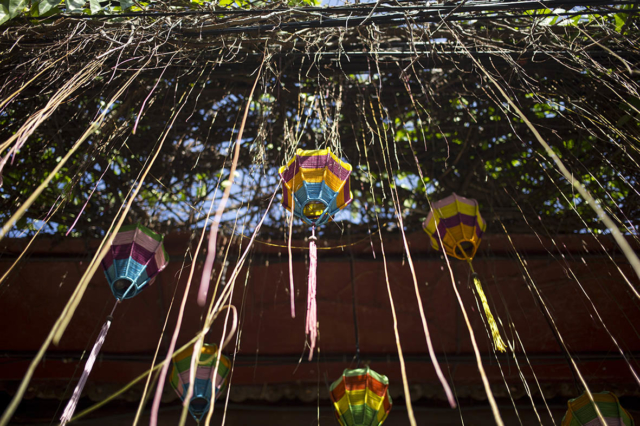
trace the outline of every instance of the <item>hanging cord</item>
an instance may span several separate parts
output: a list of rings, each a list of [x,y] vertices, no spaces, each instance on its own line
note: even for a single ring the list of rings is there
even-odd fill
[[[468,257],[463,248],[459,246],[460,249],[464,255],[471,271],[471,275],[477,292],[482,304],[488,324],[489,324],[490,329],[493,340],[493,344],[495,349],[501,352],[506,352],[506,346],[500,334],[497,324],[489,306],[488,301],[483,289],[478,275],[475,271],[473,267],[471,258]]]
[[[581,385],[576,373],[572,359],[566,347],[562,342],[561,337],[554,326],[553,322],[545,308],[544,303],[537,291],[532,291],[531,286],[525,278],[525,283],[529,289],[534,299],[536,305],[539,309],[543,316],[557,343],[560,348],[569,367],[574,381],[574,385],[577,396],[583,393],[584,389]]]
[[[225,189],[219,204],[210,230],[208,246],[208,250],[204,265],[197,298],[197,302],[199,306],[204,307],[206,302],[214,262],[216,255],[216,244],[218,232],[226,204],[233,186],[235,175],[240,153],[240,148],[243,134],[255,90],[260,79],[264,65],[268,58],[264,57],[261,63],[249,95],[240,126],[238,131],[238,135],[234,149],[234,154],[231,166],[229,170],[229,176],[228,180],[229,184]],[[159,404],[159,396],[154,401],[154,413],[157,412],[157,404]],[[157,424],[156,420],[154,415],[153,425]]]
[[[355,261],[351,243],[351,235],[350,231],[351,227],[351,223],[347,228],[347,232],[349,243],[350,267],[350,272],[352,295],[353,318],[354,324],[354,331],[355,339],[356,355],[355,353],[356,368],[358,368],[360,363],[359,331],[357,315],[357,307],[355,285]]]
[[[317,265],[317,251],[316,244],[315,225],[312,228],[312,234],[309,238],[309,260],[308,291],[307,308],[306,327],[305,334],[309,336],[310,351],[308,360],[311,361],[313,357],[313,353],[315,348],[317,335],[317,306],[316,297],[317,279],[316,275]]]
[[[292,248],[291,242],[292,240],[292,229],[294,217],[295,203],[295,197],[292,193],[292,200],[291,215],[289,225],[288,243],[287,245],[289,257],[289,273],[290,295],[290,299],[291,317],[295,319],[295,288],[293,276],[293,271]]]
[[[115,304],[111,312],[107,317],[105,323],[104,323],[87,361],[81,377],[60,419],[60,425],[63,426],[72,418],[82,393],[84,387],[87,381],[98,355],[105,340],[111,324],[113,320],[113,314],[121,299],[117,299]]]
[[[220,286],[225,287],[227,283],[226,280],[226,276],[229,264],[229,262],[226,258],[226,255],[222,262],[223,266],[222,267],[220,279]]]
[[[595,404],[587,384],[570,354],[567,347],[558,330],[539,291],[532,278],[526,265],[515,248],[504,224],[499,220],[500,223],[522,268],[526,275],[526,278],[523,274],[523,279],[545,319],[557,342],[560,347],[572,373],[577,394],[579,395],[585,392],[589,395],[591,402]],[[606,422],[596,405],[596,413],[602,425],[606,426]]]
[[[169,348],[166,355],[159,379],[159,386],[157,386],[152,406],[150,421],[150,426],[156,426],[163,389],[171,359],[174,352],[178,336],[182,322],[188,294],[195,268],[197,262],[193,262],[181,304],[178,313],[178,317]],[[213,261],[210,265],[206,265],[210,259],[215,259],[215,240],[217,237],[217,228],[219,224],[219,218],[216,212],[216,217],[210,231],[209,250],[204,266],[201,284],[198,294],[198,303],[202,306],[206,299],[209,283],[205,281],[210,279],[213,266]],[[258,75],[250,93],[248,103],[243,122],[246,116],[249,105],[262,68],[262,63]],[[227,189],[231,187],[235,169],[235,165],[232,165],[230,176],[230,184]],[[204,238],[204,230],[195,252],[198,253]],[[236,146],[238,150],[242,138],[238,138]],[[237,159],[234,152],[234,162],[237,166]],[[213,248],[211,246],[213,236]],[[210,215],[207,214],[207,221]],[[213,207],[213,199],[211,205]],[[250,241],[249,247],[252,245]],[[176,115],[181,111],[181,108]],[[225,194],[228,195],[225,190]]]

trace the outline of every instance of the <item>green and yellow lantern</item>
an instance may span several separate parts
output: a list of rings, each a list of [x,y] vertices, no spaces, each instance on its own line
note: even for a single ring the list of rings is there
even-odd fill
[[[389,381],[387,377],[372,370],[368,367],[357,369],[345,369],[341,378],[335,381],[330,388],[330,395],[335,407],[335,414],[341,426],[379,426],[385,421],[392,407],[392,401],[388,391]]]

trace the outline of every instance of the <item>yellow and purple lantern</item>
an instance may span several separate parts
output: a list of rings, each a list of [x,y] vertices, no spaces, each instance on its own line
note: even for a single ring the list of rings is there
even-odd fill
[[[342,161],[328,149],[320,150],[306,150],[298,149],[295,156],[284,166],[280,168],[279,172],[283,182],[283,206],[294,213],[294,215],[313,227],[321,225],[327,222],[340,210],[346,207],[352,200],[350,189],[349,179],[352,169],[351,165]]]
[[[115,309],[122,300],[132,298],[138,294],[154,280],[158,273],[167,266],[169,259],[163,245],[163,237],[139,224],[121,227],[114,238],[111,246],[101,262],[109,285],[116,299],[116,303],[104,323],[84,368],[83,373],[60,419],[61,426],[65,425],[72,417],[86,382],[108,333]]]
[[[579,397],[568,401],[568,409],[562,420],[561,426],[565,426],[602,425],[598,417],[598,411],[601,414],[607,425],[631,426],[635,425],[633,418],[621,405],[616,395],[610,392],[607,391],[599,393],[592,393],[593,403],[586,392]],[[594,406],[594,402],[598,410],[597,412]]]
[[[194,361],[195,371],[192,376],[192,366],[194,345],[174,355],[172,363],[172,369],[170,379],[170,385],[184,402],[190,384],[193,377],[193,392],[189,402],[189,411],[198,424],[210,409],[212,403],[225,391],[228,386],[231,364],[229,358],[221,354],[216,344],[203,344],[198,359]]]
[[[318,150],[306,150],[298,149],[295,156],[284,166],[278,170],[283,183],[283,196],[282,205],[294,215],[312,227],[312,234],[309,240],[309,257],[310,261],[309,270],[306,329],[306,334],[310,339],[310,349],[309,360],[313,355],[317,333],[316,279],[317,259],[315,228],[329,221],[339,211],[347,206],[352,200],[349,178],[352,170],[351,165],[341,160],[328,149]],[[292,267],[290,261],[290,288],[291,316],[295,317],[294,289]],[[288,239],[290,248],[291,234]]]
[[[452,195],[432,204],[432,210],[423,224],[424,229],[430,237],[432,247],[436,249],[443,249],[449,255],[461,260],[473,259],[487,225],[479,213],[479,207],[476,200],[459,196],[454,193]]]
[[[477,273],[473,269],[472,261],[479,246],[486,227],[486,223],[481,216],[478,203],[475,199],[466,198],[453,194],[432,204],[432,209],[423,224],[423,230],[429,235],[433,249],[445,251],[448,255],[461,260],[466,260],[470,267],[476,290],[481,301],[491,332],[495,349],[506,352],[506,346],[500,335],[498,327],[490,308]]]
[[[379,426],[385,421],[392,407],[392,401],[388,390],[389,382],[386,376],[377,373],[368,367],[350,370],[345,369],[341,378],[334,382],[330,388],[330,395],[335,407],[335,414],[341,426]]]

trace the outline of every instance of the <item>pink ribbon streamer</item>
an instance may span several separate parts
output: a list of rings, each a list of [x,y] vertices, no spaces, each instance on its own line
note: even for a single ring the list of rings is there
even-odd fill
[[[309,240],[309,255],[310,263],[309,267],[308,286],[307,312],[306,323],[306,334],[309,336],[310,344],[309,362],[312,360],[317,338],[317,304],[316,300],[317,280],[316,274],[317,266],[317,252],[315,230],[315,226],[312,229],[312,235]]]
[[[111,162],[110,162],[103,172],[99,179],[96,183],[94,187],[88,197],[80,212],[69,229],[64,236],[68,236],[69,234],[74,228],[77,222],[87,206],[89,201],[99,184],[102,180],[106,172],[109,170]]]
[[[65,426],[72,418],[82,393],[84,387],[103,344],[105,340],[111,324],[113,311],[119,302],[117,302],[103,326],[86,363],[81,377],[60,419],[60,426]]]

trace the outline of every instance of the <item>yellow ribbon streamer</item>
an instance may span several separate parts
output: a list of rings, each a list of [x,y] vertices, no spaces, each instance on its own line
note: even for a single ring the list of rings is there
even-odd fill
[[[500,334],[497,324],[489,306],[487,298],[484,292],[478,275],[474,270],[470,259],[467,258],[472,273],[472,277],[477,291],[483,306],[486,318],[490,328],[495,349],[501,352],[506,352],[506,346]]]

